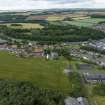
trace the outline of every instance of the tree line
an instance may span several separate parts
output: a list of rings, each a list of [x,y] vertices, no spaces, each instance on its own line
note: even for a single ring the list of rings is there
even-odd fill
[[[0,26],[0,33],[4,34],[6,36],[14,38],[21,39],[36,41],[44,41],[59,42],[70,42],[83,41],[87,41],[89,39],[101,39],[105,37],[105,33],[101,31],[89,28],[81,27],[80,29],[80,27],[69,25],[71,26],[60,26],[48,24],[49,25],[47,25],[42,29],[15,29],[4,26],[5,27]]]

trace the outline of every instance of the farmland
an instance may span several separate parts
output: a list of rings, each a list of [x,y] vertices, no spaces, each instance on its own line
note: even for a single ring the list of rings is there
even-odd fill
[[[67,23],[78,26],[82,26],[86,27],[89,26],[87,27],[95,25],[100,22],[103,21],[105,21],[105,19],[97,18],[89,18],[85,19],[81,19],[69,22]]]
[[[60,59],[56,61],[50,61],[50,60],[48,61],[43,58],[25,58],[27,59],[18,58],[15,56],[6,52],[2,51],[0,53],[0,78],[3,79],[17,80],[24,81],[29,81],[35,84],[40,87],[47,88],[58,89],[66,92],[70,88],[70,84],[68,80],[68,79],[63,72],[64,69],[67,63],[67,61],[63,58]]]
[[[85,18],[83,19],[74,19],[71,21],[62,21],[50,22],[51,24],[60,25],[66,26],[69,25],[73,25],[81,27],[90,27],[97,24],[102,21],[105,21],[105,19],[97,18]]]

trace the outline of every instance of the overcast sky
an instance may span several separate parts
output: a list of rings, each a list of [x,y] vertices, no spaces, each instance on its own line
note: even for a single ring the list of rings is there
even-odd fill
[[[16,10],[21,9],[19,10],[32,9],[42,9],[57,8],[105,8],[105,0],[0,0],[0,10]]]

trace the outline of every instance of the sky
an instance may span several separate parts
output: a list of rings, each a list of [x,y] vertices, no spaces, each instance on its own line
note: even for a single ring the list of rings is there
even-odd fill
[[[59,8],[105,8],[105,0],[0,0],[0,10],[20,10],[35,9],[44,9]]]

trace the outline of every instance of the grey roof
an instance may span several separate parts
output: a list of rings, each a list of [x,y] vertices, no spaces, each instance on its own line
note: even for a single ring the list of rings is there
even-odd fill
[[[86,78],[84,79],[89,80],[105,80],[105,74],[88,74],[83,76]]]

